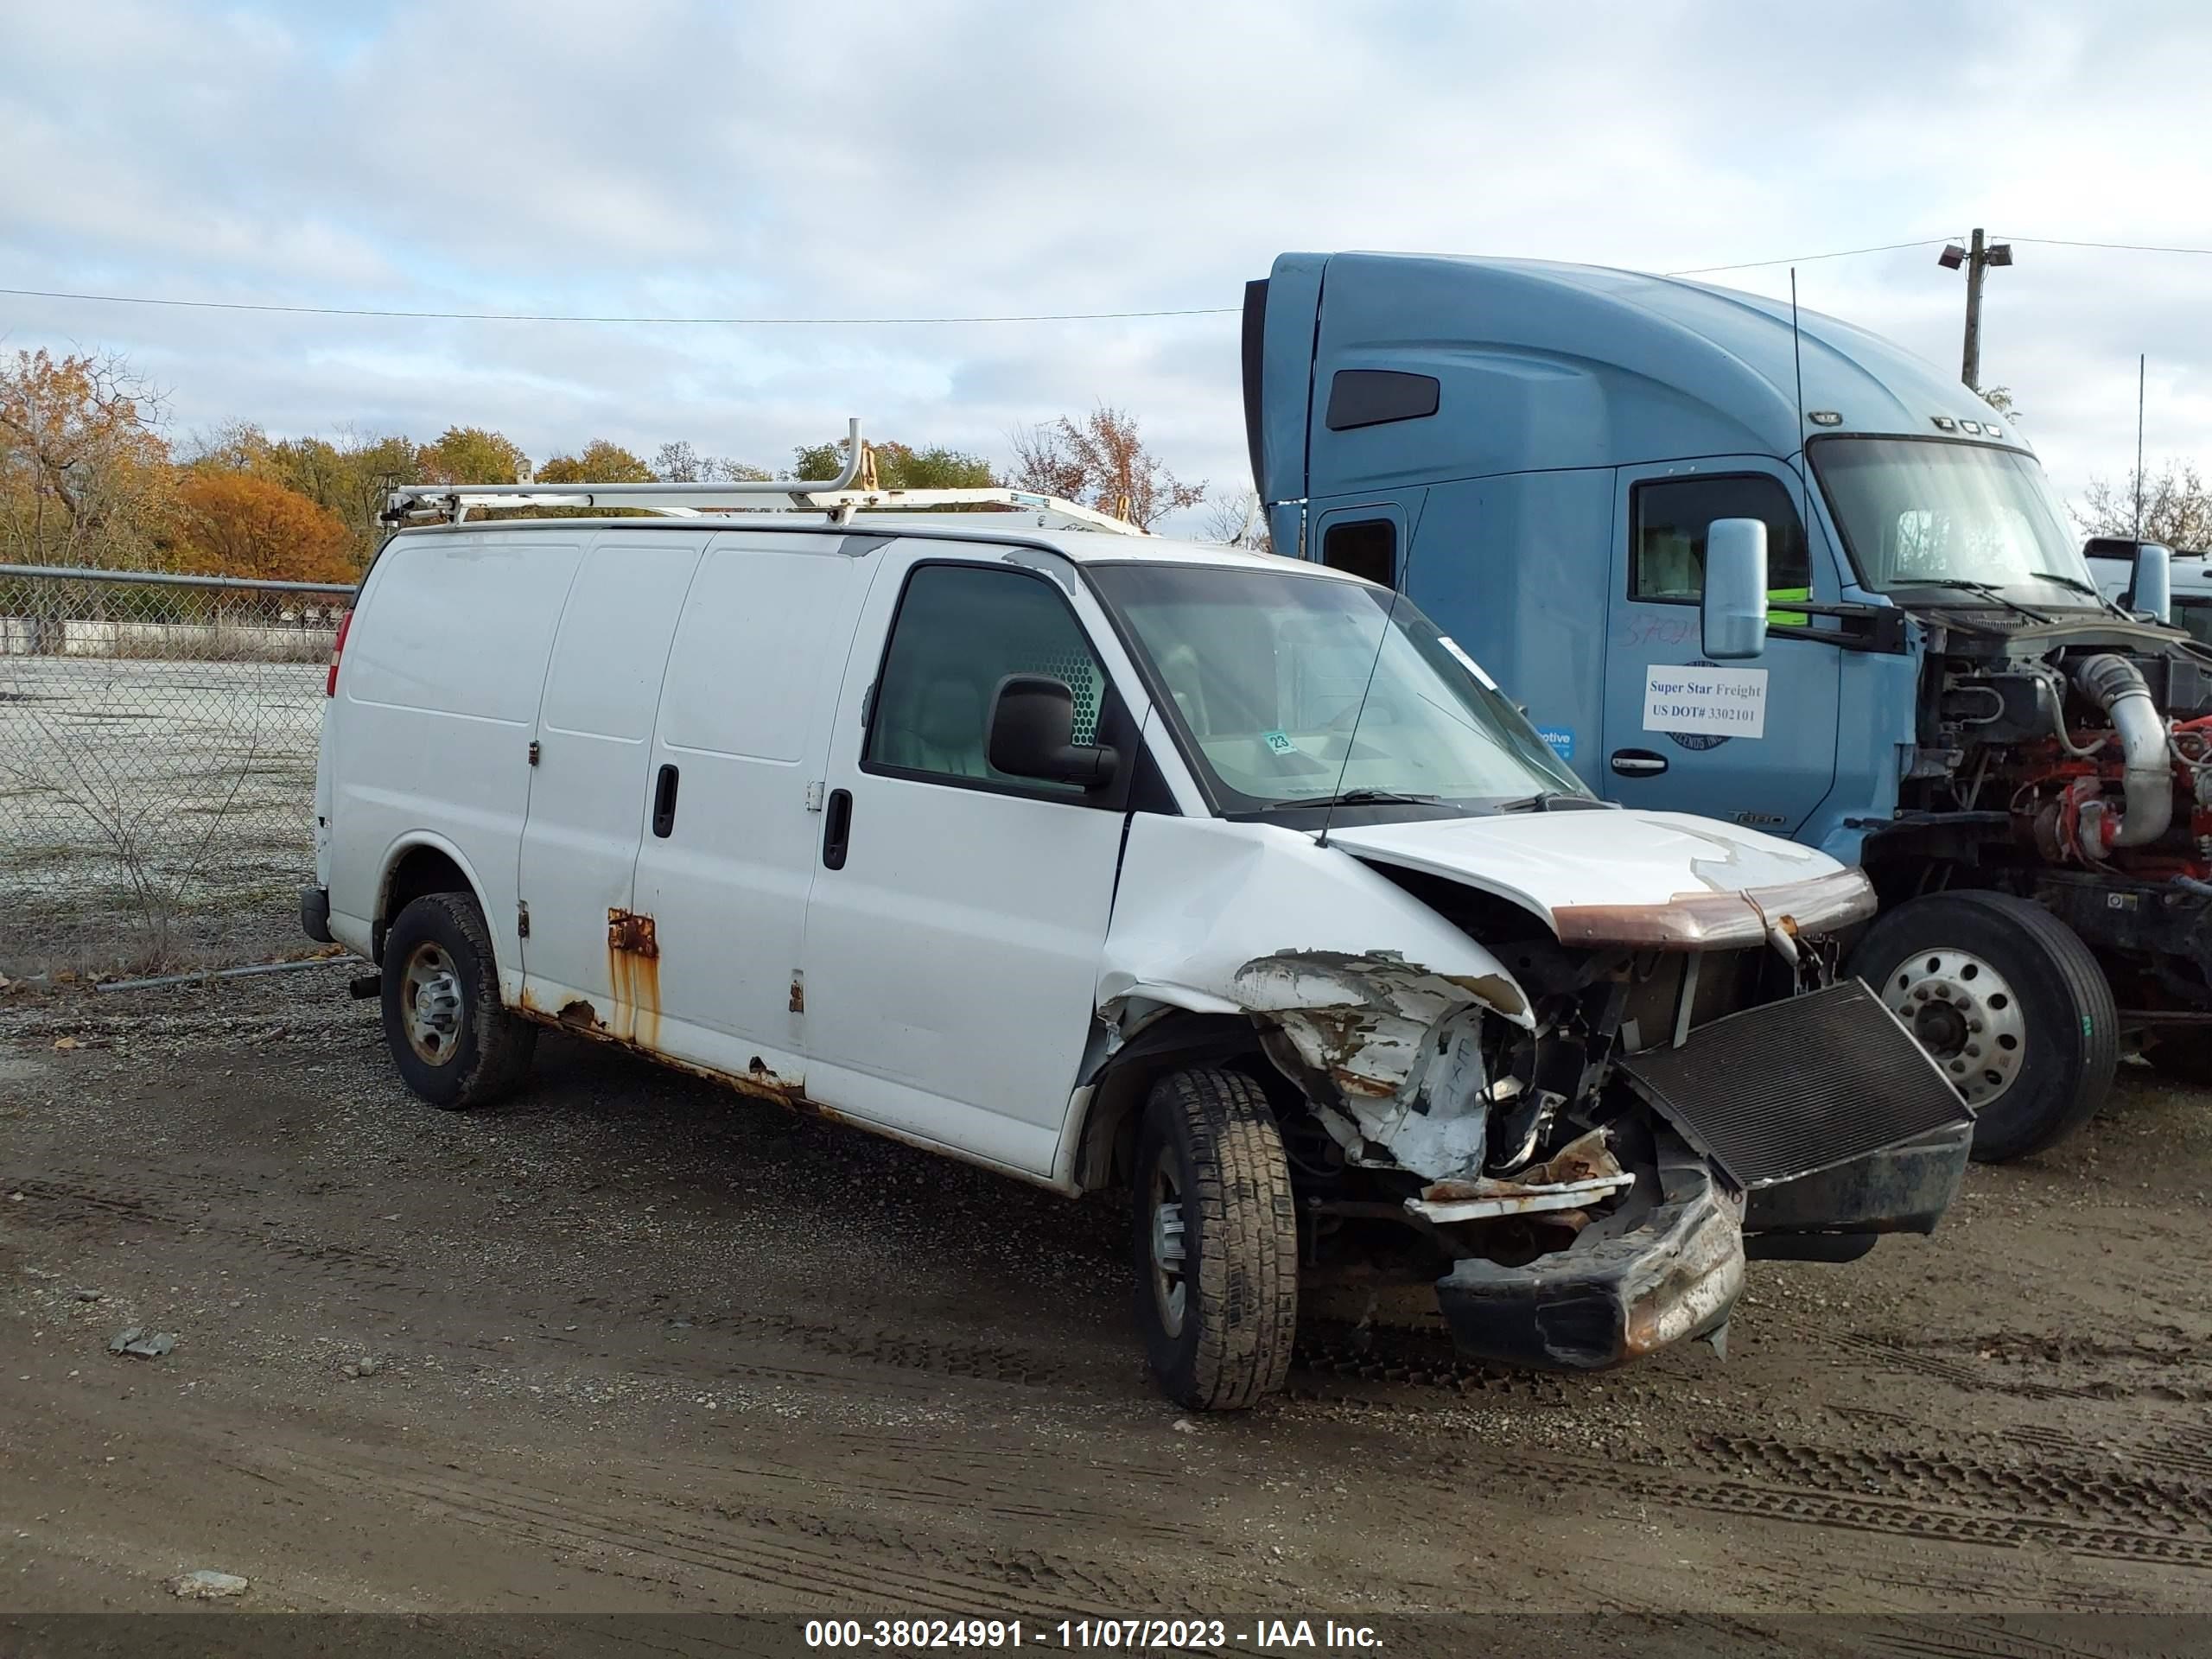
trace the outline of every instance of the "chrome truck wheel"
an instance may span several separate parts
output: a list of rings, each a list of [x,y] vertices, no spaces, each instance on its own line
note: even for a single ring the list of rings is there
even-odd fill
[[[1981,1113],[2003,1096],[2021,1074],[2029,1035],[2018,994],[1994,966],[1966,950],[1938,949],[1905,959],[1875,990],[1942,1069],[1968,1104]]]
[[[1927,895],[1888,910],[1854,951],[1849,966],[1903,1021],[1976,1114],[1973,1154],[1980,1161],[2004,1161],[2046,1148],[2094,1116],[2109,1092],[2118,1058],[2118,1020],[2111,991],[2101,969],[2078,937],[2041,907],[2012,894],[1967,889]]]

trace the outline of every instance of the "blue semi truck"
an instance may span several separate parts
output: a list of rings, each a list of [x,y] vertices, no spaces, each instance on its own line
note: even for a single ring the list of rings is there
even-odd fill
[[[1560,758],[1606,799],[1723,818],[1809,842],[1868,870],[1885,905],[1848,963],[1908,1025],[1976,1111],[1975,1155],[1999,1160],[2047,1147],[2096,1111],[2126,1048],[2185,1079],[2212,1082],[2212,652],[2164,623],[2165,550],[2143,546],[2126,609],[2102,594],[2026,440],[1975,392],[1887,341],[1834,318],[1706,284],[1572,264],[1426,256],[1287,253],[1246,291],[1243,382],[1252,465],[1274,545],[1400,588],[1507,686]]]

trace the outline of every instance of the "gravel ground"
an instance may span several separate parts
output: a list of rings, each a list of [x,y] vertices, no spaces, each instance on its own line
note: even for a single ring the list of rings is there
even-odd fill
[[[1701,1346],[1603,1377],[1541,1377],[1465,1366],[1422,1334],[1309,1328],[1289,1395],[1237,1418],[1188,1419],[1152,1393],[1137,1357],[1117,1211],[1058,1198],[549,1033],[524,1096],[483,1115],[442,1115],[403,1093],[341,964],[182,991],[0,995],[0,1611],[175,1606],[163,1580],[202,1567],[249,1579],[238,1606],[368,1611],[932,1611],[1027,1618],[1260,1607],[1409,1615],[1613,1611],[1662,1617],[1704,1641],[1786,1611],[2192,1613],[2212,1609],[2212,1247],[2206,1231],[2212,1135],[2205,1100],[2132,1074],[2105,1117],[2053,1154],[1971,1175],[1964,1200],[1936,1238],[1893,1240],[1848,1267],[1757,1263],[1723,1363]],[[175,1336],[157,1358],[109,1352],[126,1328]]]

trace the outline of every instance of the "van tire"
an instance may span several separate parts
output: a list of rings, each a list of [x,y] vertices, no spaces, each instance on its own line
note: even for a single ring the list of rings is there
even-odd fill
[[[1240,1073],[1213,1067],[1195,1067],[1171,1073],[1153,1084],[1138,1135],[1134,1205],[1137,1308],[1151,1369],[1165,1394],[1181,1406],[1198,1410],[1241,1409],[1280,1389],[1287,1374],[1296,1333],[1299,1255],[1295,1209],[1288,1169],[1273,1113],[1259,1084]],[[1170,1210],[1179,1214],[1179,1240],[1161,1217]]]
[[[404,907],[386,933],[382,965],[382,1019],[386,1042],[406,1086],[423,1099],[445,1109],[466,1109],[490,1103],[512,1092],[525,1077],[536,1045],[537,1027],[506,1010],[500,997],[496,956],[481,910],[469,893],[448,892],[418,896]]]
[[[2118,1062],[2119,1020],[2110,986],[2101,969],[2081,938],[2048,911],[2025,899],[2001,892],[1967,889],[1929,894],[1906,902],[1884,915],[1853,952],[1848,967],[1893,1010],[1923,982],[1981,995],[1958,980],[1964,963],[1993,975],[2009,990],[2008,1007],[1994,1014],[2017,1022],[2021,1057],[2012,1081],[1977,1110],[1971,1152],[1976,1162],[2005,1162],[2052,1147],[2095,1115],[2110,1093]],[[1957,1054],[1946,1056],[1907,1015],[1904,1020],[1949,1075]]]

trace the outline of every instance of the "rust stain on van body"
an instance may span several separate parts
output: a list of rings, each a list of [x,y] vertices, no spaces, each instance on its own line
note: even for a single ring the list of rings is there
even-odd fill
[[[653,1052],[658,1049],[660,1007],[659,955],[653,918],[616,908],[608,910],[608,969],[614,1007],[612,1033],[616,1039]]]
[[[533,1020],[646,1055],[659,1064],[812,1116],[839,1122],[842,1114],[808,1097],[800,1081],[783,1077],[755,1055],[743,1072],[703,1066],[661,1052],[658,1046],[660,1010],[659,956],[654,918],[617,908],[609,910],[607,954],[613,1005],[612,1020],[601,1020],[590,1002],[577,999],[554,1012],[538,1005],[524,989],[518,1000],[515,1010]]]

